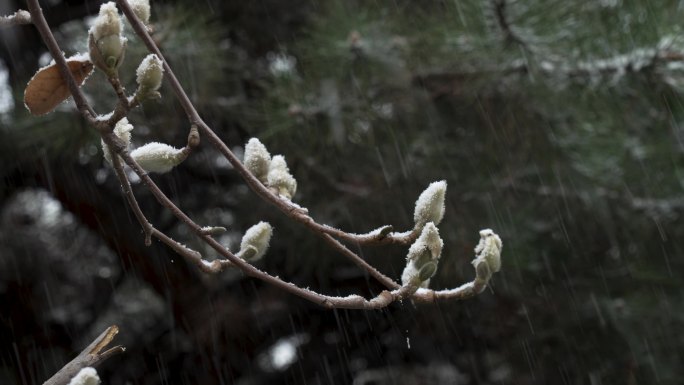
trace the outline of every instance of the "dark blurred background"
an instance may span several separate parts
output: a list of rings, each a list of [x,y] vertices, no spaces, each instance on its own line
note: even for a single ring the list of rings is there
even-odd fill
[[[492,227],[504,241],[503,268],[484,293],[468,301],[418,306],[406,301],[380,311],[326,310],[233,271],[206,277],[161,244],[144,247],[142,231],[127,207],[112,170],[104,164],[97,134],[83,122],[70,103],[43,117],[30,116],[22,104],[25,82],[50,59],[33,26],[0,28],[0,384],[41,384],[110,324],[118,324],[126,353],[108,360],[98,371],[106,384],[680,384],[684,375],[683,247],[684,175],[683,115],[684,49],[681,33],[681,1],[582,0],[398,1],[290,1],[152,0],[154,35],[204,118],[237,153],[249,138],[257,135],[273,154],[284,154],[300,186],[295,201],[307,207],[317,220],[359,233],[389,223],[401,230],[412,226],[413,202],[430,181],[448,180],[447,213],[440,230],[446,245],[433,288],[451,288],[474,278],[470,262],[480,229]],[[376,294],[382,287],[307,231],[255,197],[221,156],[206,144],[172,173],[153,177],[168,195],[202,225],[228,226],[229,232],[219,240],[235,249],[245,229],[262,219],[276,227],[271,249],[259,267],[292,282],[329,294]],[[161,102],[150,102],[131,114],[134,146],[156,140],[182,147],[189,123],[169,89],[163,88]],[[67,55],[85,50],[87,25],[101,1],[45,0],[42,7]],[[137,182],[134,187],[145,214],[159,228],[214,259],[215,255],[198,241]],[[405,247],[358,249],[363,257],[394,278],[404,266]],[[107,113],[115,101],[101,74],[94,74],[84,89],[98,112]],[[129,89],[134,89],[134,71],[146,51],[132,35],[121,75]],[[4,0],[0,5],[2,15],[26,7],[21,0]]]

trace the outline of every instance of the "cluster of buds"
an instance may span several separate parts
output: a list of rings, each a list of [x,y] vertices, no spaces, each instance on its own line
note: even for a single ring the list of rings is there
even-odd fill
[[[402,274],[402,285],[417,285],[421,287],[428,287],[430,279],[436,272],[443,245],[437,226],[443,218],[445,211],[446,181],[438,181],[430,184],[420,195],[415,205],[414,215],[415,231],[420,231],[420,235],[409,249],[406,266]],[[480,231],[481,238],[475,250],[476,257],[473,263],[476,270],[476,282],[486,286],[492,275],[500,270],[502,243],[498,235],[490,229]]]
[[[117,70],[122,63],[124,59],[127,40],[123,35],[123,26],[122,19],[114,2],[108,2],[101,5],[98,15],[88,33],[88,45],[90,57],[94,65],[101,70],[108,76],[115,76]],[[129,0],[129,5],[138,18],[145,24],[149,23],[150,13],[151,13],[149,0]],[[140,68],[138,71],[138,83],[141,84],[140,77]]]
[[[190,151],[185,148],[179,149],[163,143],[152,142],[134,149],[130,153],[131,157],[146,171],[152,173],[166,173],[186,159]],[[117,122],[113,131],[116,136],[124,142],[126,149],[131,148],[131,133],[134,128],[129,122],[127,118],[123,118]],[[112,155],[104,141],[101,141],[104,157],[108,164],[112,165]]]
[[[283,155],[276,155],[272,157],[264,145],[257,138],[252,138],[247,143],[245,147],[245,153],[243,162],[246,168],[262,183],[269,188],[275,193],[290,201],[296,192],[297,186],[297,182],[290,172],[285,159]]]

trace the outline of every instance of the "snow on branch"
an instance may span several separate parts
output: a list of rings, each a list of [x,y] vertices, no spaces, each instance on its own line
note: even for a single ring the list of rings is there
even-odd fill
[[[0,27],[13,25],[28,24],[32,22],[30,13],[25,10],[17,10],[14,14],[5,16],[0,16]]]
[[[117,97],[116,105],[106,115],[97,115],[82,92],[72,73],[36,0],[27,0],[30,16],[54,59],[66,86],[84,118],[101,136],[104,158],[113,168],[133,213],[144,231],[146,244],[150,246],[152,237],[158,239],[204,273],[217,274],[229,268],[238,269],[248,276],[261,280],[289,293],[327,308],[378,309],[404,299],[425,302],[465,299],[481,292],[500,266],[501,239],[489,229],[480,233],[483,244],[476,249],[476,276],[473,281],[452,289],[437,291],[427,289],[430,280],[437,272],[437,264],[445,247],[437,227],[445,216],[446,181],[432,182],[420,195],[414,207],[414,227],[404,232],[395,232],[393,224],[385,224],[364,234],[351,233],[316,221],[305,208],[294,202],[297,184],[283,155],[272,156],[263,144],[255,137],[246,144],[244,161],[240,160],[233,152],[202,119],[157,45],[148,32],[149,4],[146,0],[119,0],[103,4],[94,25],[87,36],[92,64],[105,75]],[[200,225],[174,204],[148,174],[169,172],[185,160],[200,143],[200,134],[226,159],[256,195],[294,221],[302,224],[315,235],[323,238],[332,250],[347,258],[387,288],[370,299],[356,294],[344,297],[324,294],[296,285],[258,268],[254,264],[266,254],[273,235],[273,228],[267,222],[260,222],[246,230],[238,252],[234,253],[213,237],[226,229],[220,224]],[[130,149],[134,126],[128,119],[129,112],[146,99],[159,97],[160,84],[166,80],[187,115],[190,127],[185,147],[177,148],[167,144],[154,142]],[[124,167],[130,168],[159,203],[180,221],[198,238],[219,254],[219,259],[209,261],[201,254],[157,229],[145,216],[140,208]],[[401,283],[377,270],[342,242],[348,242],[356,248],[361,245],[401,245],[407,248],[406,266]],[[127,18],[136,34],[151,52],[139,66],[136,75],[139,90],[129,96],[122,86],[121,76],[119,67],[125,55],[126,45],[120,11]],[[45,384],[67,384],[81,369],[95,365],[123,348],[117,347],[101,352],[111,341],[118,329],[113,325],[76,358]],[[96,374],[87,369],[75,383],[90,383],[96,380]]]

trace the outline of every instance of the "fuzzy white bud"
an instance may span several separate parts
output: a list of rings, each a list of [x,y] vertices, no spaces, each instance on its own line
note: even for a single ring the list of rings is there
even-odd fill
[[[124,117],[116,123],[113,132],[119,139],[123,140],[127,149],[130,145],[131,141],[131,131],[135,128],[129,122],[127,118]],[[111,165],[112,163],[112,159],[111,154],[107,145],[101,139],[101,144],[105,160]]]
[[[443,218],[445,210],[445,197],[447,185],[446,181],[442,180],[442,181],[433,182],[421,193],[415,205],[414,218],[415,228],[419,229],[429,222],[433,222],[437,226]]]
[[[150,4],[149,0],[128,0],[129,5],[135,14],[144,24],[148,24],[150,19],[151,11]]]
[[[490,278],[492,274],[499,271],[501,267],[501,260],[502,242],[499,236],[490,229],[485,229],[480,231],[480,240],[474,251],[475,251],[476,256],[472,263],[475,266],[478,278],[486,281]]]
[[[166,173],[179,164],[187,157],[187,153],[180,149],[178,149],[163,143],[153,142],[144,145],[133,150],[130,154],[137,163],[147,172]]]
[[[88,44],[90,57],[94,65],[105,72],[108,76],[112,76],[123,60],[126,43],[126,39],[122,35],[122,25],[121,18],[115,5],[112,1],[107,3],[102,4],[98,15],[89,31],[89,39]]]
[[[429,279],[435,274],[443,246],[443,241],[439,235],[437,227],[431,221],[424,226],[420,236],[416,240],[410,247],[406,258],[407,264],[402,274],[402,283],[405,285],[417,277],[422,282],[421,287],[427,287],[429,284]]]
[[[268,223],[262,221],[248,229],[245,233],[241,241],[240,250],[240,254],[250,255],[244,259],[251,261],[256,261],[262,258],[268,249],[272,233],[272,226]],[[244,253],[251,248],[257,250],[254,252]]]
[[[136,80],[139,86],[139,93],[147,93],[157,91],[160,87],[162,82],[164,70],[162,62],[156,54],[148,54],[142,61],[136,71]]]
[[[243,163],[244,163],[246,168],[259,180],[263,183],[267,183],[269,170],[271,162],[271,156],[266,147],[256,138],[251,138],[245,146],[245,151]]]
[[[122,31],[122,25],[120,16],[114,2],[108,2],[101,5],[98,15],[88,33],[90,33],[96,41],[106,36],[113,35],[120,35]]]
[[[85,367],[80,370],[71,380],[67,385],[100,385],[100,379],[96,371],[93,367]]]
[[[286,162],[284,156],[280,155],[277,155],[272,158],[267,177],[267,185],[276,190],[278,194],[288,199],[292,198],[296,192],[297,184],[296,180],[290,173]]]

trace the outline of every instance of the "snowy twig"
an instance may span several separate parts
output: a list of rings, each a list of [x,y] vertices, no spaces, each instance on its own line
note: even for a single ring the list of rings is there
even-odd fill
[[[282,199],[267,188],[253,175],[249,172],[238,158],[229,148],[202,119],[155,42],[150,35],[146,27],[138,18],[125,0],[117,0],[117,4],[129,21],[134,30],[150,51],[158,56],[163,62],[166,78],[170,84],[172,89],[186,113],[191,123],[197,126],[203,135],[207,137],[209,142],[226,158],[254,192],[266,201],[275,206],[291,218],[305,225],[315,231],[325,233],[346,241],[362,245],[399,244],[407,245],[414,241],[418,234],[414,233],[390,233],[386,234],[375,232],[371,232],[364,234],[352,234],[317,222],[304,211],[294,206],[290,203]]]
[[[304,209],[277,195],[258,180],[242,163],[219,137],[202,120],[143,24],[124,0],[116,1],[139,36],[163,64],[167,79],[192,123],[187,146],[180,152],[184,158],[191,149],[199,144],[199,131],[225,156],[255,193],[278,208],[291,218],[304,224],[310,229],[324,238],[331,247],[346,256],[392,291],[384,291],[369,300],[357,295],[343,297],[329,296],[297,286],[258,269],[226,248],[213,238],[212,232],[194,222],[165,195],[128,151],[127,144],[113,132],[115,126],[138,102],[136,97],[128,99],[119,81],[115,66],[108,65],[104,69],[118,97],[117,107],[106,119],[96,118],[92,107],[88,104],[67,67],[65,59],[50,30],[38,5],[38,0],[27,0],[35,24],[54,58],[81,113],[98,130],[109,153],[116,173],[131,207],[146,235],[146,244],[153,237],[158,238],[205,273],[218,273],[229,267],[236,267],[246,274],[271,284],[283,290],[328,308],[376,309],[388,306],[392,302],[411,297],[424,302],[443,298],[460,299],[481,292],[489,278],[482,279],[478,270],[478,277],[474,282],[449,291],[422,290],[420,294],[415,293],[420,282],[413,279],[407,281],[401,286],[375,269],[333,237],[359,244],[409,244],[417,238],[420,232],[418,227],[411,231],[402,233],[392,233],[392,226],[384,226],[366,234],[352,234],[315,222]],[[145,217],[137,202],[122,166],[120,160],[130,167],[162,206],[166,208],[223,258],[210,262],[203,259],[201,254],[184,246],[156,229]],[[443,192],[447,186],[443,181],[430,185],[433,190],[442,192],[438,222],[443,214]]]
[[[124,347],[118,345],[105,350],[111,343],[113,339],[118,332],[118,327],[114,325],[108,328],[101,334],[75,358],[67,364],[52,377],[42,384],[45,385],[67,385],[76,374],[82,369],[86,367],[96,367],[104,361],[114,355],[125,351]]]
[[[508,64],[494,66],[480,65],[448,71],[437,71],[415,74],[413,82],[433,93],[433,97],[451,93],[456,89],[460,89],[464,81],[481,79],[486,77],[499,76],[498,82],[503,78],[511,76],[527,77],[531,72],[543,79],[572,83],[584,83],[591,81],[610,79],[615,79],[628,75],[654,73],[665,81],[675,69],[679,71],[684,62],[684,52],[662,45],[657,48],[647,49],[635,49],[625,54],[620,54],[601,59],[589,60],[571,63],[566,60],[562,61],[547,59],[532,62],[528,59],[516,60]]]

